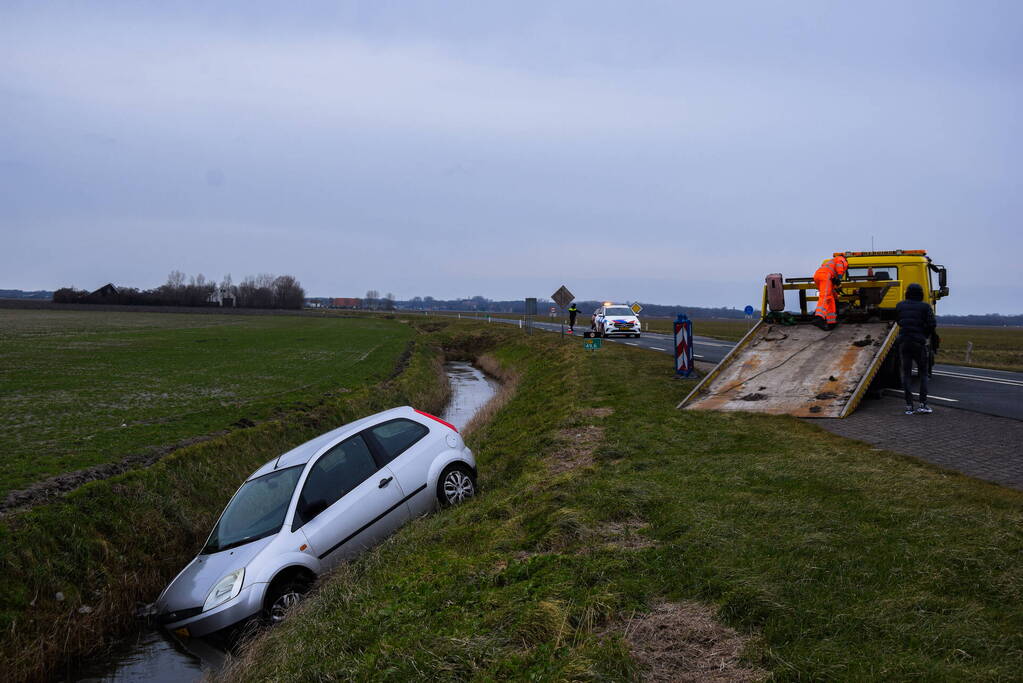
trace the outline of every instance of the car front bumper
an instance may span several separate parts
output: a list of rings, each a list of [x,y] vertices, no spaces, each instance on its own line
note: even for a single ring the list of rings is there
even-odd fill
[[[632,335],[641,333],[641,329],[638,327],[625,328],[611,327],[604,327],[604,336],[621,335]]]
[[[267,584],[257,583],[243,588],[238,596],[215,608],[188,618],[164,624],[163,628],[179,636],[192,637],[204,636],[231,626],[257,614],[262,610],[265,591]]]

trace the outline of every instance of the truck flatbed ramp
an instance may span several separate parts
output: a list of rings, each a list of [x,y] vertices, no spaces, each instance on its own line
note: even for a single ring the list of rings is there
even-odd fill
[[[745,411],[819,418],[840,418],[849,415],[856,407],[883,361],[896,336],[897,328],[892,322],[842,323],[829,332],[808,324],[789,326],[769,324],[761,320],[678,406],[685,410]]]

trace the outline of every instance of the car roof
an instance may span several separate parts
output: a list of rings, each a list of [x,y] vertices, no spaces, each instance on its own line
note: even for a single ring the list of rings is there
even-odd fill
[[[267,462],[252,474],[248,479],[255,479],[277,469],[305,464],[323,450],[355,434],[369,426],[399,417],[415,418],[416,412],[411,406],[402,406],[374,414],[349,423],[318,436],[298,446]]]

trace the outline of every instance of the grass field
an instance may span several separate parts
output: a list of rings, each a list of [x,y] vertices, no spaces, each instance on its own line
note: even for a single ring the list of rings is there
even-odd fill
[[[155,599],[162,587],[194,556],[232,492],[259,465],[299,444],[340,425],[387,408],[408,404],[436,413],[443,409],[449,392],[438,348],[417,342],[396,366],[397,353],[373,362],[374,369],[359,374],[339,371],[331,380],[332,368],[320,365],[326,381],[349,388],[345,392],[330,391],[314,400],[267,408],[273,414],[253,425],[236,426],[211,439],[179,448],[151,466],[134,469],[90,483],[47,502],[0,516],[0,667],[6,680],[51,680],[77,657],[102,650],[116,634],[137,630],[134,609]],[[348,348],[363,348],[371,359],[390,345],[400,350],[411,333],[394,320],[360,321],[357,328],[346,328],[329,321],[324,329],[315,320],[257,318],[224,327],[206,317],[194,328],[191,316],[161,315],[149,325],[132,313],[130,319],[114,321],[137,344],[139,334],[163,354],[173,341],[186,347],[191,334],[229,336],[237,334],[260,346],[269,366],[291,356],[290,343],[282,341],[280,325],[295,326],[308,341],[319,335],[320,349],[336,350],[337,336],[348,336]],[[278,388],[310,384],[278,368],[274,370]],[[83,323],[87,332],[99,323],[92,319]],[[112,333],[107,325],[98,339],[109,339]],[[372,383],[366,378],[383,374],[384,380]],[[363,386],[354,386],[352,379],[361,375]],[[315,347],[298,345],[307,356]],[[150,381],[167,380],[155,375]]]
[[[972,356],[970,366],[1023,372],[1023,328],[976,327],[942,326],[938,331],[942,341],[936,362],[960,365],[966,365],[965,356],[967,342],[973,342]]]
[[[412,334],[408,326],[380,319],[277,316],[231,316],[61,311],[0,310],[0,439],[3,443],[0,461],[0,496],[45,477],[90,466],[224,429],[241,418],[257,422],[293,404],[320,399],[326,392],[355,388],[389,375]]]
[[[255,641],[227,676],[230,680],[624,680],[641,673],[629,650],[661,643],[635,643],[646,613],[664,602],[688,609],[700,604],[747,639],[741,665],[768,672],[780,680],[1017,680],[1023,647],[1023,494],[947,472],[825,432],[812,424],[785,417],[676,411],[674,406],[694,383],[670,379],[660,354],[610,344],[594,354],[552,335],[525,336],[495,327],[486,331],[506,340],[488,352],[522,376],[516,393],[491,422],[469,435],[481,468],[483,495],[470,504],[417,521],[372,553],[338,571],[291,618]],[[680,624],[653,639],[677,638],[680,647],[699,647]],[[480,329],[465,322],[450,329]]]

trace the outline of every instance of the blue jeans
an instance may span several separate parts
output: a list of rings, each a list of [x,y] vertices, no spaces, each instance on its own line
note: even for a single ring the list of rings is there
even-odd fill
[[[919,399],[921,403],[927,403],[928,363],[927,343],[920,341],[904,338],[899,341],[902,370],[902,381],[906,405],[911,405],[913,401],[911,385],[913,363],[916,363],[919,379]]]

